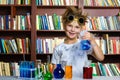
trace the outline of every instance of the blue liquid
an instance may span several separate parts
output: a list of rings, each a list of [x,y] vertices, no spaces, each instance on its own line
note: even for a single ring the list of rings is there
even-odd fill
[[[90,41],[88,40],[82,40],[80,43],[80,49],[83,50],[89,50],[91,46]]]
[[[65,73],[62,67],[61,68],[61,64],[57,64],[57,67],[55,68],[53,73],[54,77],[54,78],[59,79],[63,78]]]
[[[33,61],[22,61],[20,62],[20,77],[27,77],[27,78],[31,78],[32,77],[32,78],[35,77],[35,71],[34,70],[32,72],[31,71],[30,69],[34,69],[35,68],[35,65]],[[31,75],[33,75],[31,76]],[[31,74],[32,73],[32,74]]]

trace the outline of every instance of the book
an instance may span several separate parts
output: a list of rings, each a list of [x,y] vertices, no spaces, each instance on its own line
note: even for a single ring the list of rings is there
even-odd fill
[[[4,75],[2,73],[2,62],[0,62],[0,76]]]
[[[105,68],[107,72],[108,76],[112,76],[112,75],[109,69],[107,64],[104,64]]]
[[[111,68],[115,76],[119,76],[120,75],[116,68],[115,69],[115,65],[113,63],[109,65],[111,65]]]
[[[13,52],[10,44],[8,40],[6,38],[5,43],[6,44],[8,51],[8,53],[12,53]]]
[[[111,69],[110,64],[106,64],[111,74],[111,76],[114,76],[114,74]]]
[[[53,19],[52,15],[49,15],[48,18],[50,26],[50,30],[54,30]]]
[[[2,47],[3,53],[6,53],[6,51],[4,43],[4,39],[1,39]]]
[[[31,23],[30,12],[29,14],[28,12],[26,17],[28,26],[27,27],[29,31],[31,28]]]
[[[96,66],[96,71],[98,76],[100,76],[101,75],[100,70],[97,62],[96,64],[95,62]]]
[[[52,17],[53,19],[54,30],[58,30],[58,17],[56,13],[54,13]]]
[[[110,42],[109,35],[108,34],[104,34],[103,36],[103,40],[104,38],[106,40],[107,50],[107,54],[110,54]]]
[[[106,73],[103,65],[101,64],[103,63],[98,62],[98,64],[100,71],[101,76],[106,76]]]

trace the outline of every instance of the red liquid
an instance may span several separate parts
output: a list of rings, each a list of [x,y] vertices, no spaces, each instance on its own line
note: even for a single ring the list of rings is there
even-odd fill
[[[92,79],[92,74],[93,68],[91,67],[83,67],[83,78],[86,79]]]

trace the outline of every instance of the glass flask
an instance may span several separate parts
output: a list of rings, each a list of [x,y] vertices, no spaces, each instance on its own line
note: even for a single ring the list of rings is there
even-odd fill
[[[80,46],[80,50],[89,50],[91,48],[91,44],[89,40],[83,40],[81,37]],[[85,32],[86,32],[88,31],[84,30],[80,32],[80,37],[84,36]]]
[[[63,78],[65,73],[61,65],[62,64],[57,64],[57,65],[53,72],[54,78],[58,79],[62,79]]]
[[[45,75],[44,73],[44,80],[52,80],[52,73],[48,71],[47,71]]]

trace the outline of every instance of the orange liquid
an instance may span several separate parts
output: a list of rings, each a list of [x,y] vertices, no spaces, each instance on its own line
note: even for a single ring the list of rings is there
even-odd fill
[[[72,78],[72,66],[65,66],[65,78],[70,78],[68,79]]]

